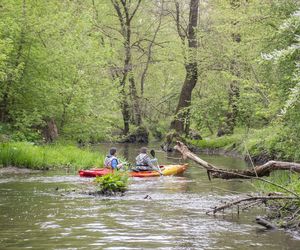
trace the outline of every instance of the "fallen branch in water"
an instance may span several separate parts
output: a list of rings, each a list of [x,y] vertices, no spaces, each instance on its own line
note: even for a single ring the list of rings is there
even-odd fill
[[[177,141],[177,145],[173,148],[178,151],[182,154],[184,160],[188,158],[194,161],[201,166],[206,169],[209,177],[211,176],[215,178],[230,179],[240,178],[245,179],[256,178],[270,175],[270,173],[276,170],[288,170],[300,173],[300,164],[298,163],[287,162],[275,161],[270,161],[261,166],[257,166],[251,169],[241,170],[230,170],[222,169],[218,168],[211,164],[203,160],[199,157],[190,151],[186,145],[181,142]]]
[[[223,211],[235,205],[237,205],[244,202],[260,200],[262,202],[264,202],[268,200],[299,200],[299,197],[293,196],[252,196],[254,197],[250,197],[239,199],[235,201],[228,203],[225,204],[221,206],[213,208],[213,209],[207,212],[207,214],[211,213],[215,214],[219,211]]]
[[[259,216],[257,217],[256,218],[256,223],[263,226],[267,229],[273,230],[277,229],[277,227],[269,221]]]
[[[300,173],[300,164],[296,163],[282,162],[274,161],[270,161],[265,164],[261,166],[253,167],[252,169],[240,170],[234,170],[228,169],[230,170],[222,169],[218,168],[211,164],[203,160],[188,149],[186,145],[181,142],[177,141],[177,145],[173,148],[178,151],[182,154],[184,160],[188,158],[194,161],[207,170],[208,179],[211,180],[211,176],[215,178],[230,179],[235,179],[239,178],[244,179],[254,179],[265,182],[282,189],[296,197],[300,198],[298,194],[288,189],[283,186],[260,177],[263,176],[269,176],[270,172],[277,170],[287,170],[294,171]]]

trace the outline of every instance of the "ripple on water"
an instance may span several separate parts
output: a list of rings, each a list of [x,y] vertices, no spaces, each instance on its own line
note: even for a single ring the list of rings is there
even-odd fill
[[[2,194],[0,202],[1,218],[5,229],[0,232],[2,246],[9,246],[23,248],[32,247],[48,249],[161,249],[233,249],[237,246],[241,246],[245,249],[261,248],[274,249],[274,245],[279,242],[280,237],[274,237],[268,241],[262,236],[255,234],[255,226],[249,222],[245,223],[231,218],[224,218],[208,216],[204,213],[215,206],[220,204],[220,200],[227,201],[237,198],[237,195],[227,195],[214,189],[212,185],[206,180],[199,181],[196,177],[170,177],[141,179],[133,178],[128,191],[124,197],[98,197],[83,195],[78,192],[63,192],[55,191],[55,187],[68,187],[68,184],[74,184],[83,190],[91,186],[92,179],[86,179],[75,176],[32,176],[26,179],[7,178],[5,180],[17,182],[9,185],[2,185]],[[226,182],[230,188],[235,189],[239,187],[240,183],[232,183]],[[219,186],[219,182],[214,182],[214,186]],[[18,237],[23,239],[14,240]],[[12,221],[7,219],[12,217]],[[29,227],[31,231],[26,231]]]

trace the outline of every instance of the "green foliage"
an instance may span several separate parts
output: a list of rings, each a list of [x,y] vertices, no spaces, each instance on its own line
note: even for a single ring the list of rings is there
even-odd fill
[[[0,119],[5,122],[4,129],[0,128],[1,140],[26,141],[40,141],[42,130],[48,120],[53,119],[57,125],[59,134],[64,139],[83,142],[95,142],[115,139],[123,130],[120,80],[124,72],[124,56],[126,52],[120,24],[111,1],[75,1],[61,0],[21,1],[7,0],[0,5]],[[239,0],[239,4],[223,0],[201,1],[199,26],[196,31],[198,43],[197,60],[199,67],[198,82],[194,91],[190,111],[190,127],[199,131],[202,136],[209,136],[213,138],[195,142],[199,147],[218,148],[234,148],[245,153],[245,144],[252,155],[266,154],[273,158],[288,159],[299,159],[300,124],[299,81],[299,1],[291,0],[264,1],[256,0],[251,1]],[[128,75],[124,83],[125,94],[128,98],[128,108],[131,131],[136,128],[132,126],[135,115],[132,84],[135,85],[143,118],[143,126],[147,127],[155,138],[161,139],[168,131],[185,75],[184,63],[187,55],[186,46],[177,35],[175,16],[175,4],[167,2],[155,1],[142,1],[131,23],[131,52],[132,68],[129,76],[135,81],[130,83]],[[230,110],[230,87],[233,83],[238,87],[237,114],[235,125],[235,133],[232,137],[214,138],[218,130],[227,120]],[[179,1],[180,15],[188,20],[188,1]],[[142,76],[146,69],[144,88],[142,93]],[[135,0],[130,7],[136,6]]]
[[[0,143],[0,165],[4,167],[11,166],[21,167],[25,167],[33,169],[37,169],[58,168],[67,166],[69,167],[73,167],[76,169],[88,168],[93,167],[102,167],[104,160],[104,156],[96,152],[92,152],[87,149],[80,149],[74,146],[61,145],[57,144],[42,146],[38,146],[31,143],[21,142],[9,142],[5,143]]]
[[[155,139],[161,140],[169,131],[170,123],[170,119],[164,120],[166,119],[161,119],[163,120],[159,120],[156,122],[151,122],[149,125],[149,129],[152,135]]]
[[[94,181],[96,184],[98,189],[101,193],[108,194],[113,194],[119,192],[123,193],[127,190],[128,184],[128,175],[124,172],[119,172],[116,171],[112,173],[102,176],[97,176]]]
[[[264,154],[268,156],[272,159],[294,161],[300,161],[300,154],[299,150],[300,142],[295,138],[291,137],[291,133],[288,129],[284,128],[280,125],[276,126],[273,126],[266,129],[255,131],[251,136],[246,143],[251,156],[259,156],[260,154]]]
[[[45,121],[50,117],[55,119],[59,130],[59,134],[68,138],[79,139],[83,141],[94,141],[103,140],[110,131],[109,121],[116,106],[111,97],[116,94],[109,79],[109,75],[102,69],[111,55],[112,49],[108,46],[99,46],[100,33],[89,31],[93,29],[93,22],[89,3],[84,4],[77,2],[60,1],[54,0],[35,3],[28,1],[7,1],[1,6],[0,31],[0,106],[6,108],[10,122],[18,132],[13,136],[15,140],[24,140],[35,141],[41,127],[45,125]]]
[[[202,149],[219,149],[221,148],[226,149],[230,149],[235,148],[238,146],[235,144],[240,144],[241,142],[241,135],[235,135],[231,136],[226,136],[215,138],[200,140],[192,140],[191,143],[196,146]]]
[[[274,171],[276,172],[272,172],[268,180],[279,185],[284,187],[293,192],[300,194],[300,187],[299,174],[286,171]],[[261,191],[266,192],[280,192],[282,193],[287,192],[281,188],[271,184],[264,182],[260,181],[256,181],[255,183],[254,181],[254,187]]]
[[[291,136],[291,131],[284,127],[280,123],[261,129],[251,129],[246,132],[237,128],[236,131],[233,135],[220,137],[205,138],[204,140],[191,140],[192,144],[202,149],[217,149],[221,148],[227,150],[235,150],[245,156],[249,154],[251,157],[258,158],[262,156],[265,160],[270,159],[280,160],[295,161],[295,162],[300,161],[300,151],[299,153],[300,142]]]

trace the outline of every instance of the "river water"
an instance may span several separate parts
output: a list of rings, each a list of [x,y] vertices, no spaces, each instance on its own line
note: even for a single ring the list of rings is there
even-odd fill
[[[254,223],[255,216],[265,211],[259,209],[241,212],[238,216],[236,209],[217,216],[207,216],[206,212],[223,201],[228,201],[254,191],[250,181],[228,181],[214,179],[211,183],[208,179],[205,171],[190,162],[190,167],[182,176],[172,177],[160,177],[144,179],[132,178],[128,192],[122,197],[96,197],[82,194],[75,190],[85,190],[93,188],[92,179],[79,178],[75,170],[48,171],[43,173],[22,175],[0,175],[0,249],[134,249],[262,249],[266,250],[283,249],[300,249],[300,240],[283,231],[267,231]],[[245,163],[240,159],[218,156],[201,155],[202,158],[218,166],[233,168],[245,167]],[[120,155],[124,155],[132,162],[138,151],[138,145],[119,145]],[[178,163],[177,154],[167,155],[159,151],[157,155],[160,163]],[[103,144],[95,147],[95,150],[104,151],[111,145]]]

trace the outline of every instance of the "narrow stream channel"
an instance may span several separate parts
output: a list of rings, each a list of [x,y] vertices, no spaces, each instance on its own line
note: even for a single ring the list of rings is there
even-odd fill
[[[85,190],[91,187],[92,179],[80,178],[75,171],[52,171],[43,173],[22,175],[0,175],[0,249],[146,249],[262,249],[266,250],[283,249],[300,249],[300,241],[283,231],[265,231],[253,222],[256,215],[264,212],[259,210],[244,211],[238,216],[235,211],[214,217],[204,214],[211,208],[220,204],[222,200],[230,200],[244,193],[248,193],[254,190],[250,182],[215,180],[209,182],[205,171],[190,162],[190,167],[182,176],[174,177],[161,177],[144,179],[132,178],[128,193],[122,197],[94,197],[71,192],[73,188]],[[240,168],[246,165],[241,159],[218,156],[202,156],[204,159],[218,166],[233,168]],[[124,155],[132,162],[138,151],[138,145],[119,145],[120,155]],[[178,163],[177,155],[167,155],[159,151],[157,155],[160,163]],[[107,144],[100,144],[94,150],[105,151],[111,146]]]

